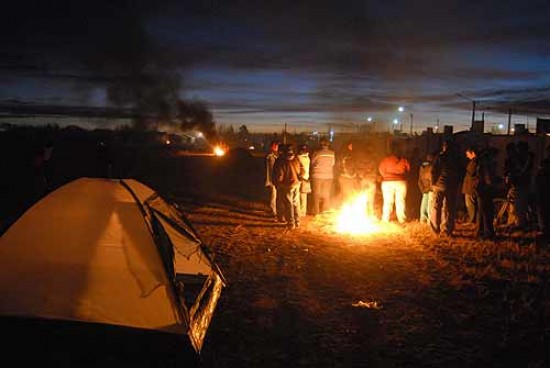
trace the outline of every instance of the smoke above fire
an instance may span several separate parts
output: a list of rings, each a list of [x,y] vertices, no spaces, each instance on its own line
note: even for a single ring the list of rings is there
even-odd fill
[[[212,117],[205,103],[194,101],[182,101],[179,94],[182,90],[181,75],[183,68],[181,54],[176,58],[173,53],[155,42],[147,30],[147,20],[162,9],[162,3],[123,0],[114,2],[105,0],[90,2],[76,2],[69,0],[58,0],[51,2],[30,2],[23,0],[16,2],[0,26],[3,49],[0,61],[0,70],[21,75],[50,79],[50,83],[63,82],[63,78],[70,80],[74,87],[76,96],[90,96],[86,91],[104,89],[108,108],[131,114],[135,128],[152,129],[162,124],[171,124],[181,129],[197,128],[209,135],[214,131]]]

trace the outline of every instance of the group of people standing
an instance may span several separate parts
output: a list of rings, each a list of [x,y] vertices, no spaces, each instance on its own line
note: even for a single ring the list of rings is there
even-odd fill
[[[266,175],[265,184],[269,191],[269,207],[274,220],[281,223],[286,223],[289,230],[299,227],[300,221],[308,212],[308,197],[312,192],[312,213],[318,213],[322,210],[329,210],[330,204],[331,192],[335,159],[334,151],[329,148],[329,141],[325,138],[321,138],[318,149],[310,154],[309,148],[306,144],[300,145],[297,154],[292,144],[281,144],[276,141],[271,142],[270,151],[265,158]]]
[[[381,174],[384,203],[382,219],[390,222],[390,216],[395,205],[398,222],[406,222],[405,200],[407,193],[407,175],[410,170],[410,163],[396,149],[378,165],[373,158],[372,148],[367,148],[359,153],[353,152],[353,142],[347,142],[342,152],[338,155],[331,147],[327,138],[323,137],[319,140],[319,147],[310,153],[307,145],[301,145],[296,155],[292,145],[282,145],[275,141],[271,142],[270,151],[265,158],[266,166],[265,185],[269,191],[269,207],[274,220],[286,224],[291,229],[298,227],[301,218],[309,214],[314,216],[332,210],[335,203],[334,187],[338,186],[339,203],[346,203],[358,193],[366,194],[366,212],[368,216],[375,217],[375,200],[378,182]],[[308,195],[311,195],[311,202],[308,207]]]
[[[321,138],[317,149],[310,153],[307,145],[300,145],[297,154],[292,146],[272,142],[270,150],[266,157],[266,186],[270,191],[269,207],[275,220],[286,223],[291,230],[299,225],[300,219],[307,214],[315,215],[331,210],[336,194],[341,204],[347,202],[358,193],[366,195],[365,210],[368,216],[376,217],[375,208],[377,188],[381,189],[382,199],[381,221],[391,221],[394,215],[397,222],[403,224],[409,221],[406,201],[413,173],[418,174],[418,188],[421,192],[419,222],[428,224],[433,233],[442,237],[452,237],[460,204],[464,204],[467,226],[472,227],[477,238],[490,239],[495,236],[494,221],[495,216],[494,199],[497,191],[496,156],[497,150],[490,147],[481,148],[470,146],[462,153],[452,140],[444,140],[438,151],[429,153],[418,163],[409,161],[398,142],[393,142],[387,155],[380,160],[374,158],[372,146],[363,147],[359,152],[354,151],[353,142],[346,142],[337,155],[326,138]],[[519,229],[526,229],[531,176],[533,175],[533,156],[526,142],[509,143],[504,168],[504,175],[508,199],[510,204],[508,219],[510,226]],[[546,159],[541,161],[541,166],[536,177],[537,186],[539,227],[544,234],[548,235],[548,194],[542,189],[549,184],[550,150]],[[309,195],[312,202],[308,205]]]
[[[534,166],[534,154],[530,151],[527,141],[512,142],[507,145],[502,178],[497,175],[497,150],[492,147],[467,146],[464,152],[467,161],[465,165],[458,149],[451,140],[442,142],[440,151],[428,154],[419,169],[418,186],[423,195],[420,210],[420,221],[428,223],[434,234],[445,237],[453,236],[460,199],[464,200],[465,216],[464,224],[474,230],[474,237],[482,240],[493,239],[496,233],[494,223],[497,215],[494,205],[496,197],[500,191],[504,192],[505,200],[506,229],[510,232],[524,233],[529,230],[528,217],[537,222],[542,238],[548,241],[548,214],[550,205],[546,187],[550,184],[550,148],[537,170]],[[533,193],[533,176],[536,201],[530,198]]]

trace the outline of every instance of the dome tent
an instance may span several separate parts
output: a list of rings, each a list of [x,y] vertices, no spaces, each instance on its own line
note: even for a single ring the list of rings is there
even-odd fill
[[[0,238],[0,315],[4,325],[19,329],[40,329],[40,337],[72,339],[78,335],[75,330],[84,330],[82,342],[74,341],[62,351],[67,354],[74,350],[88,354],[93,351],[81,347],[92,343],[107,343],[111,337],[139,336],[145,346],[151,346],[147,339],[157,335],[159,340],[184,342],[183,350],[199,355],[208,327],[225,283],[218,267],[210,258],[198,235],[181,211],[175,206],[164,201],[155,191],[138,181],[131,179],[80,178],[53,191],[26,211]],[[130,354],[143,354],[138,347],[121,347],[119,339],[107,347],[110,351],[109,359],[113,361],[117,346],[124,350],[123,359]],[[33,337],[29,335],[22,342],[28,343]]]

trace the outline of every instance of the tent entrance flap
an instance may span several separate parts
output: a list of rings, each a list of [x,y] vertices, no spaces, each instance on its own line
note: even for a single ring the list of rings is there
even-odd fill
[[[212,318],[223,288],[225,284],[219,274],[213,273],[205,282],[196,300],[189,310],[189,314],[190,318],[189,323],[189,334],[191,338],[197,346],[196,347],[200,352],[207,330]]]

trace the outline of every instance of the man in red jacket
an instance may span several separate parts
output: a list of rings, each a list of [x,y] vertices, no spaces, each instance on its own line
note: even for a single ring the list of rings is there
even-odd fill
[[[408,160],[401,155],[398,145],[394,143],[391,150],[390,154],[383,159],[379,165],[379,172],[382,178],[382,182],[381,186],[383,198],[383,205],[382,220],[388,222],[395,203],[395,211],[398,222],[402,224],[407,220],[406,216],[405,203],[407,192],[407,177],[410,171],[410,164]]]

